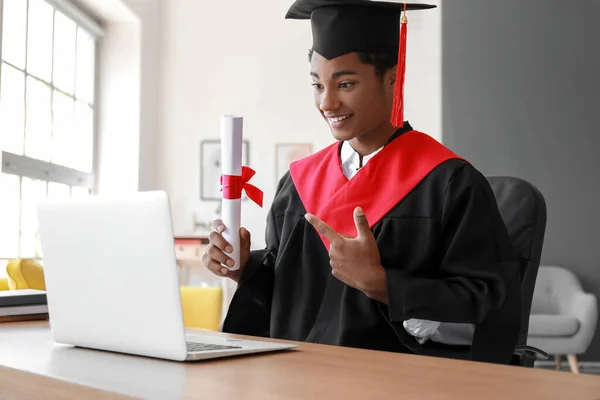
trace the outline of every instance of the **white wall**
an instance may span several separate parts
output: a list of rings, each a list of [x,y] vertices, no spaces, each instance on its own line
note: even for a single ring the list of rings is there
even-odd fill
[[[140,157],[149,153],[140,147],[140,122],[142,109],[140,104],[141,92],[146,90],[141,83],[141,42],[142,38],[141,21],[121,0],[70,0],[86,11],[102,24],[105,36],[100,39],[98,49],[98,63],[97,98],[99,113],[97,117],[97,140],[98,152],[96,162],[96,171],[97,175],[96,190],[103,194],[137,191],[139,187],[140,167]]]
[[[141,35],[138,23],[117,23],[106,26],[105,33],[99,53],[99,66],[100,72],[98,104],[100,110],[98,124],[98,154],[97,167],[98,173],[97,190],[101,194],[137,191],[139,175],[140,135],[140,57],[139,52]]]
[[[453,0],[453,7],[444,9],[444,112],[444,142],[486,174],[515,176],[525,179],[535,185],[545,197],[547,208],[547,221],[541,265],[558,265],[568,268],[578,276],[585,290],[600,298],[600,270],[598,264],[600,212],[598,206],[600,161],[597,150],[600,146],[598,123],[598,89],[600,85],[600,53],[598,49],[600,1],[594,0],[577,1],[577,7],[562,9],[563,2],[556,0],[505,1],[501,10],[494,3]],[[597,335],[582,360],[600,361],[600,332]],[[559,17],[561,28],[557,29],[555,17]],[[511,28],[505,28],[510,19]]]
[[[159,88],[160,70],[162,65],[161,44],[162,39],[161,18],[161,6],[162,0],[125,0],[127,5],[140,21],[141,40],[140,44],[141,70],[141,85],[139,94],[140,100],[140,109],[139,122],[140,126],[139,149],[139,191],[150,190],[159,188],[158,179],[159,173],[157,159],[159,157],[157,144],[158,140],[161,109]]]
[[[140,150],[140,171],[154,171],[154,180],[147,176],[142,180],[157,188],[167,189],[171,197],[175,230],[179,234],[192,232],[193,213],[197,213],[203,221],[213,220],[218,203],[200,201],[199,149],[201,140],[219,138],[219,117],[223,114],[240,114],[244,116],[245,138],[250,139],[250,165],[258,172],[253,182],[264,190],[266,203],[262,210],[249,201],[244,204],[242,222],[253,234],[253,245],[258,248],[264,244],[264,221],[275,190],[274,151],[276,142],[312,142],[316,150],[332,142],[328,128],[314,108],[308,72],[307,52],[311,44],[310,21],[285,20],[284,16],[292,1],[266,0],[260,3],[237,0],[207,3],[195,0],[163,0],[161,5],[160,40],[159,94],[161,99],[157,114],[159,118],[156,149],[149,145]],[[407,117],[417,129],[426,131],[436,138],[441,139],[440,38],[440,10],[410,13],[407,83]],[[145,30],[142,42],[155,33]],[[149,17],[155,22],[155,15]]]
[[[422,131],[441,141],[442,137],[442,35],[442,0],[416,1],[416,2],[434,4],[439,7],[432,10],[413,12],[408,12],[407,59],[407,66],[405,88],[405,104],[406,109],[405,118],[409,120],[414,128]]]
[[[158,135],[161,111],[159,106],[160,101],[161,35],[161,0],[72,0],[81,7],[87,10],[101,22],[105,31],[105,36],[100,47],[100,93],[99,98],[101,109],[99,125],[99,178],[98,185],[101,193],[118,191],[149,190],[161,188],[158,182]]]

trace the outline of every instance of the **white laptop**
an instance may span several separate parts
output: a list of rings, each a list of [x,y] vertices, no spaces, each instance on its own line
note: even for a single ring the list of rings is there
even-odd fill
[[[262,341],[232,339],[217,332],[190,335],[185,333],[177,272],[174,239],[168,197],[164,191],[152,191],[114,197],[95,196],[57,201],[47,201],[37,207],[51,329],[54,340],[59,343],[89,348],[181,361],[188,361],[288,349],[296,346]]]

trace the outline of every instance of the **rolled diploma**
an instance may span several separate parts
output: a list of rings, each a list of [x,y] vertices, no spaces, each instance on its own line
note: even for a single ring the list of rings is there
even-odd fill
[[[221,149],[222,171],[222,175],[232,175],[241,176],[242,158],[243,126],[243,117],[239,116],[223,116],[221,119]],[[233,251],[229,256],[234,260],[234,266],[230,268],[231,267],[225,266],[231,270],[238,270],[240,267],[240,233],[239,235],[241,220],[241,198],[237,199],[226,199],[223,195],[222,202],[222,220],[225,226],[225,230],[222,234],[225,240],[232,245]]]

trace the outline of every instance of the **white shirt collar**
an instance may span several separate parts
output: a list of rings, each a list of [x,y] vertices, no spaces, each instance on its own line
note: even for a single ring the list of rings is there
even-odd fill
[[[340,159],[345,176],[349,179],[353,177],[358,170],[360,166],[360,157],[358,153],[353,149],[349,141],[345,141],[342,145],[340,156]],[[383,145],[382,147],[372,153],[368,155],[363,157],[363,168],[367,163],[367,162],[383,149]]]
[[[356,158],[357,162],[359,159],[359,154],[354,150],[349,141],[345,141],[342,145],[341,153],[340,158],[342,163],[348,162],[350,160]],[[363,157],[363,166],[373,157],[379,152],[383,149],[383,146],[378,149],[372,153]]]

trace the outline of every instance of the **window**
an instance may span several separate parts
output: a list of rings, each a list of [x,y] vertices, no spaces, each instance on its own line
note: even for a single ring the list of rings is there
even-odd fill
[[[41,259],[37,225],[36,206],[38,202],[47,198],[60,198],[89,195],[94,185],[95,132],[94,122],[97,111],[95,107],[95,84],[96,46],[102,32],[98,24],[67,0],[0,0],[1,13],[0,78],[0,276],[5,275],[5,267],[10,259],[24,257]]]

